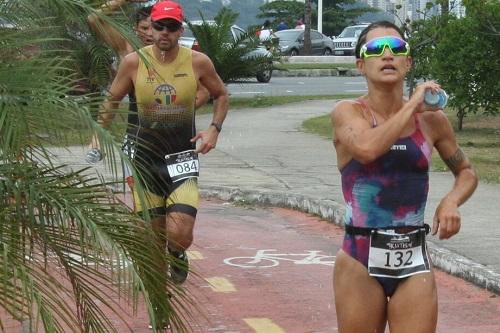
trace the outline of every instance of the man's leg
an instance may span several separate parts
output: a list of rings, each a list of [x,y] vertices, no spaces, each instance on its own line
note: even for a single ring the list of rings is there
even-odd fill
[[[189,268],[188,258],[186,252],[193,241],[193,232],[197,211],[199,204],[199,196],[197,183],[196,179],[188,179],[173,192],[169,197],[167,201],[168,212],[167,219],[167,227],[168,249],[169,253],[178,260],[170,266],[170,273],[174,282],[181,284],[187,279]]]

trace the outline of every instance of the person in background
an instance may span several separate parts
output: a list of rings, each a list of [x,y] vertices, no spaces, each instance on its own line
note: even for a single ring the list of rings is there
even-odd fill
[[[271,28],[271,22],[268,20],[266,20],[261,28],[261,29],[259,32],[259,39],[262,41],[266,41],[270,39],[273,32]]]
[[[227,113],[229,100],[227,89],[217,73],[212,62],[205,54],[180,46],[179,41],[184,29],[183,24],[184,17],[182,8],[178,3],[171,1],[162,1],[155,4],[151,9],[152,44],[125,56],[119,66],[117,74],[110,88],[108,97],[99,112],[98,122],[104,129],[110,125],[121,100],[133,90],[137,102],[138,120],[134,141],[138,142],[131,160],[145,186],[144,196],[139,192],[135,185],[132,189],[135,203],[134,208],[137,213],[148,212],[151,217],[153,228],[158,236],[159,245],[167,248],[178,264],[169,266],[170,276],[175,283],[182,284],[188,277],[188,257],[186,251],[193,243],[193,231],[199,204],[198,176],[199,172],[198,153],[206,154],[215,147]],[[198,87],[202,84],[214,98],[212,123],[206,129],[196,133],[195,124],[195,101]],[[94,139],[93,144],[98,146],[98,141]]]
[[[134,48],[126,38],[109,23],[99,17],[98,12],[107,15],[111,15],[128,3],[145,3],[150,2],[147,0],[110,0],[99,8],[96,13],[91,14],[87,17],[87,21],[91,29],[103,42],[115,51],[118,56],[120,61],[127,55],[134,52]],[[137,9],[134,16],[134,25],[133,29],[143,46],[151,45],[153,42],[150,14],[152,6],[145,6]],[[127,118],[127,127],[123,142],[122,149],[129,157],[134,153],[135,142],[133,138],[138,126],[137,106],[133,89],[129,94],[129,110]],[[210,98],[208,91],[200,84],[197,92],[195,109],[197,109],[207,103]],[[131,170],[124,164],[124,178],[131,189],[134,181]]]
[[[305,25],[302,19],[303,18],[299,18],[296,22],[295,30],[296,29],[305,29]]]
[[[276,29],[278,31],[284,30],[288,29],[288,25],[286,24],[284,20],[281,20]]]

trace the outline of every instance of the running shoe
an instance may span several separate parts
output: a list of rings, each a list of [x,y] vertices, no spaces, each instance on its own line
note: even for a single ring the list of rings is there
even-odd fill
[[[161,330],[166,330],[171,328],[171,326],[168,320],[165,320],[161,325],[160,331]],[[153,329],[153,326],[151,322],[148,326],[150,328],[148,329]]]
[[[170,275],[175,284],[181,284],[185,282],[188,276],[189,268],[189,262],[187,254],[185,251],[180,252],[178,251],[171,251],[170,253],[176,260],[170,264]]]

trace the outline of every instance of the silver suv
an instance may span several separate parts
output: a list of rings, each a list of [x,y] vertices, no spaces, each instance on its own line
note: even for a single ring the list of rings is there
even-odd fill
[[[340,56],[354,55],[355,49],[357,42],[359,34],[370,24],[360,24],[346,27],[339,36],[334,39],[334,55],[342,55]]]

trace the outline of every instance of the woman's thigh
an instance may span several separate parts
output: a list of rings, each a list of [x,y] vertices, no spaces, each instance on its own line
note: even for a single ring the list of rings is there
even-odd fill
[[[385,328],[387,299],[381,286],[375,279],[368,275],[366,267],[356,260],[341,250],[337,256],[334,271],[334,289],[335,303],[339,332],[342,333],[361,333],[365,332],[374,333],[383,333]]]
[[[433,272],[414,275],[400,283],[396,291],[389,301],[388,310],[388,320],[391,333],[432,333],[436,331],[438,306],[436,285]]]

